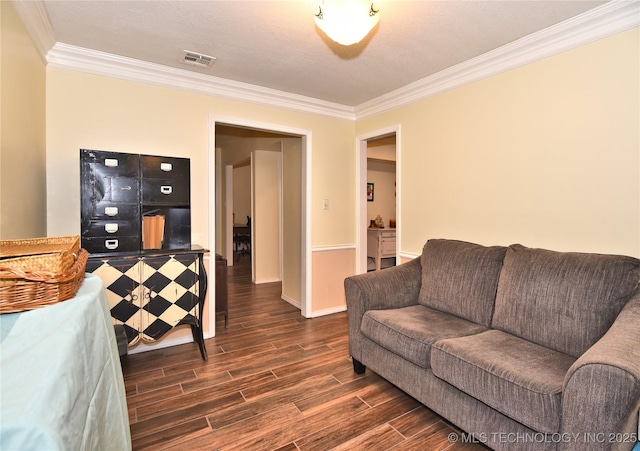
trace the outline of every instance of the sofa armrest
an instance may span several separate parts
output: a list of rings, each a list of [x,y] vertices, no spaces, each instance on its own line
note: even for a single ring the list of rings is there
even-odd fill
[[[421,269],[420,258],[416,258],[404,264],[382,270],[348,277],[344,281],[349,327],[349,345],[351,356],[360,361],[361,357],[361,336],[360,329],[363,315],[368,310],[398,308],[417,304],[418,296],[421,285]]]
[[[575,362],[569,370],[565,378],[563,390],[563,407],[561,432],[573,437],[558,449],[569,450],[631,450],[638,439],[638,414],[640,407],[640,288],[623,309],[607,333]]]

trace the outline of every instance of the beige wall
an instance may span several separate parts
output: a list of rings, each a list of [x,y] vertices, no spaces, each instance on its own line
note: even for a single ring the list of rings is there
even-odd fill
[[[303,218],[302,203],[302,173],[303,169],[302,154],[302,140],[298,138],[288,138],[283,140],[282,157],[283,164],[282,179],[283,193],[282,197],[283,207],[283,218],[282,229],[283,233],[282,248],[283,255],[282,266],[282,297],[295,305],[300,306],[303,298],[302,293],[302,277],[303,273],[302,262],[302,222]]]
[[[252,255],[254,272],[253,283],[263,283],[281,281],[280,265],[281,261],[280,247],[281,208],[281,152],[254,150],[252,159],[253,196],[253,205],[252,228],[253,240]]]
[[[508,244],[519,242],[528,246],[565,250],[617,253],[640,257],[640,113],[639,32],[636,28],[382,115],[356,123],[357,135],[401,123],[400,176],[398,181],[401,194],[401,235],[400,252],[418,255],[428,238],[452,238],[487,244]]]
[[[0,239],[14,239],[46,236],[45,143],[45,65],[11,2],[1,1],[0,6],[0,199]]]
[[[354,274],[355,262],[355,251],[352,247],[351,249],[318,249],[313,253],[312,262],[313,280],[318,282],[313,284],[312,295],[314,302],[313,316],[337,312],[346,309],[346,301],[344,289],[344,279],[349,276]]]
[[[253,105],[170,89],[47,67],[47,154],[49,223],[48,228],[51,234],[78,233],[80,225],[78,149],[84,148],[153,154],[166,154],[191,158],[193,241],[208,246],[207,237],[208,150],[209,114],[221,115],[311,130],[313,134],[312,192],[333,192],[335,210],[320,213],[320,199],[311,206],[314,221],[312,241],[319,244],[353,242],[353,197],[341,195],[354,191],[349,175],[355,170],[351,151],[354,137],[352,122]],[[325,188],[328,179],[331,186]],[[343,225],[335,228],[334,223]]]

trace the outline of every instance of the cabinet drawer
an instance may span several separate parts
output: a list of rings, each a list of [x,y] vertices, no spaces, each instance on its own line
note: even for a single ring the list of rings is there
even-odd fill
[[[109,202],[99,202],[88,206],[86,214],[82,219],[87,222],[95,220],[118,221],[130,221],[134,223],[140,223],[139,214],[139,204],[124,204]]]
[[[183,181],[160,179],[142,179],[142,203],[148,205],[181,205],[188,206],[190,201],[190,192],[188,179]]]
[[[83,228],[82,232],[83,238],[103,236],[120,237],[137,235],[138,231],[138,224],[133,221],[124,220],[120,221],[114,220],[106,220],[102,221],[89,221]]]
[[[83,237],[82,242],[82,246],[90,253],[100,253],[123,252],[132,252],[140,250],[140,235],[130,236],[104,236],[87,237]]]
[[[393,239],[382,239],[380,244],[381,250],[381,254],[384,255],[395,254],[396,250],[396,243],[395,238]]]
[[[95,178],[91,184],[84,189],[91,189],[87,194],[91,203],[104,202],[104,201],[118,203],[139,203],[139,187],[137,178],[125,177],[100,176]]]
[[[139,169],[139,156],[135,154],[129,154],[81,149],[81,163],[96,177],[113,177],[117,176],[124,177],[137,177]]]
[[[188,180],[190,175],[190,160],[186,158],[167,157],[155,156],[141,155],[140,159],[142,178],[153,178],[169,180]]]

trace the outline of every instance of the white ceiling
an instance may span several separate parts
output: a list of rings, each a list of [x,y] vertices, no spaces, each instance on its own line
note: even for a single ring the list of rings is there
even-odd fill
[[[353,107],[359,105],[497,48],[586,12],[608,2],[588,0],[439,0],[435,1],[383,0],[376,3],[380,11],[380,21],[369,36],[359,44],[344,47],[332,42],[316,27],[313,16],[318,4],[311,0],[279,1],[107,0],[45,0],[40,2],[50,23],[54,41],[61,43],[241,82]],[[212,67],[207,69],[184,65],[180,60],[184,49],[217,57]]]

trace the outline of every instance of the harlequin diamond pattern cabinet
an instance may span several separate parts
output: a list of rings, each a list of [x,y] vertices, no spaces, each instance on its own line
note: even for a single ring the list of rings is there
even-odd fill
[[[186,158],[144,155],[85,149],[80,149],[81,203],[81,225],[82,247],[91,252],[86,271],[100,276],[105,286],[113,323],[124,325],[129,346],[142,342],[154,342],[175,327],[190,324],[194,340],[199,346],[203,360],[207,359],[203,338],[202,317],[207,285],[203,256],[207,250],[191,243],[190,160]],[[147,216],[161,217],[160,245],[144,243],[143,224]]]
[[[123,324],[130,346],[140,342],[154,342],[175,327],[186,324],[191,325],[194,340],[199,346],[203,359],[207,359],[201,322],[206,288],[206,275],[203,264],[204,248],[200,251],[166,254],[154,254],[102,257],[93,257],[88,260],[86,270],[99,276],[105,285],[110,312],[115,323]]]

